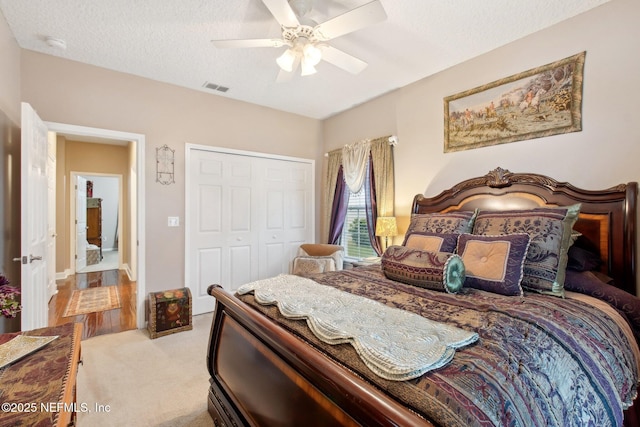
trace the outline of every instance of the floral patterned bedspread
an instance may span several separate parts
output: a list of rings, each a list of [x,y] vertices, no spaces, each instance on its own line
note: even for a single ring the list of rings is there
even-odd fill
[[[583,301],[530,293],[522,297],[504,296],[468,288],[457,294],[446,294],[387,280],[378,265],[315,275],[313,280],[354,294],[366,296],[393,307],[401,308],[439,322],[443,322],[480,334],[478,342],[459,350],[448,365],[410,381],[389,381],[375,375],[363,364],[352,347],[346,344],[328,345],[316,339],[303,322],[284,318],[274,306],[263,306],[255,302],[252,295],[245,295],[240,298],[279,322],[328,354],[342,364],[412,408],[434,424],[445,426],[531,426],[536,425],[559,426],[618,426],[623,424],[623,411],[635,398],[638,379],[637,364],[627,335],[615,320]]]

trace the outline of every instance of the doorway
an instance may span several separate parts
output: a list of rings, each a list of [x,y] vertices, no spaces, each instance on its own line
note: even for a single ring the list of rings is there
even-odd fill
[[[129,151],[128,182],[127,188],[121,188],[122,200],[126,197],[130,208],[120,218],[129,220],[130,230],[126,241],[118,240],[119,248],[126,244],[129,249],[127,263],[128,267],[127,271],[128,279],[136,282],[137,289],[135,306],[136,310],[136,326],[140,329],[145,328],[145,309],[144,305],[145,287],[145,226],[144,222],[145,210],[145,163],[145,135],[139,134],[50,122],[46,122],[49,131],[61,135],[70,136],[84,141],[105,144],[126,145]]]
[[[84,273],[119,269],[122,265],[122,251],[118,249],[122,238],[120,222],[123,214],[122,185],[122,176],[115,174],[94,174],[79,172],[71,172],[71,182],[83,182],[85,185],[76,185],[76,196],[69,198],[76,200],[76,209],[70,208],[69,212],[79,212],[80,206],[84,204],[83,211],[83,218],[76,214],[75,223],[81,227],[70,231],[75,234],[76,244],[71,243],[70,248],[76,248],[76,273]],[[73,241],[72,235],[68,241]],[[85,202],[81,203],[84,197]],[[84,257],[79,255],[84,253]]]

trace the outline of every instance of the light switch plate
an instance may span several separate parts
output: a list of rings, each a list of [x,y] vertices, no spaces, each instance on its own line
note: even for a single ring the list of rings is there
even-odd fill
[[[168,217],[168,226],[171,227],[178,227],[179,225],[179,217]]]

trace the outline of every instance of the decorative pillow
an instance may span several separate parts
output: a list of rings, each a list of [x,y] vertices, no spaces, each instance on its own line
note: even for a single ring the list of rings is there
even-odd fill
[[[465,268],[461,258],[456,254],[441,252],[432,252],[409,248],[402,246],[390,246],[383,254],[381,260],[381,268],[387,278],[404,283],[433,290],[455,293],[461,289],[465,280]]]
[[[523,268],[530,242],[530,235],[523,233],[500,236],[489,236],[466,234],[460,234],[458,241],[457,252],[461,257],[464,263],[466,275],[465,286],[509,296],[523,296],[521,284],[523,276]]]
[[[410,248],[434,252],[446,252],[453,253],[456,247],[459,234],[445,233],[415,232],[406,235],[403,246]]]
[[[531,239],[529,248],[524,266],[523,288],[535,291],[560,296],[564,296],[563,287],[567,261],[567,255],[571,240],[572,228],[578,217],[580,204],[570,206],[553,208],[540,207],[526,210],[480,211],[474,224],[473,234],[484,235],[504,235],[518,233],[528,233]]]
[[[578,271],[591,271],[599,269],[604,262],[599,255],[599,249],[582,235],[580,235],[571,246],[568,251],[568,258],[567,269]]]
[[[598,277],[596,273],[589,271],[580,272],[567,270],[565,288],[569,291],[577,292],[591,296],[607,302],[623,313],[629,322],[632,328],[637,341],[640,345],[640,298],[604,282]]]
[[[473,224],[478,212],[477,209],[473,211],[455,211],[443,213],[415,214],[411,216],[410,224],[406,234],[408,236],[415,232],[446,233],[470,233],[473,228]]]
[[[301,276],[318,273],[323,273],[327,271],[332,271],[336,270],[336,267],[334,258],[330,256],[318,257],[309,257],[299,256],[293,259],[293,274]]]
[[[586,249],[575,246],[571,246],[568,251],[568,257],[567,268],[576,271],[588,271],[597,270],[603,263],[602,259],[596,254]]]

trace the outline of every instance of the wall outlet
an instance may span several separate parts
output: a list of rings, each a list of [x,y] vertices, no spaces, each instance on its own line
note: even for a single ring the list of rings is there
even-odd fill
[[[178,227],[179,225],[179,217],[168,217],[168,226],[171,227]]]

